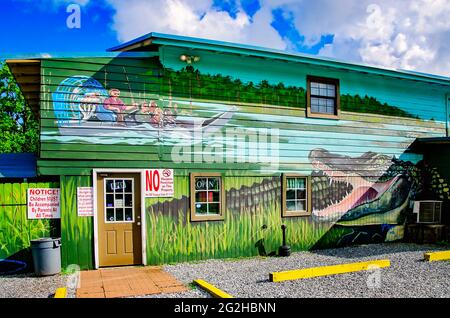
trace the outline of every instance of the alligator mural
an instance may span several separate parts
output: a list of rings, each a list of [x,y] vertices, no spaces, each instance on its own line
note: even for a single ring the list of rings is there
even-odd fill
[[[384,223],[397,223],[401,212],[405,209],[412,191],[413,181],[410,174],[414,166],[411,162],[406,163],[394,160],[389,156],[372,152],[368,152],[358,157],[353,157],[330,153],[324,149],[313,149],[309,155],[313,168],[318,170],[313,176],[322,175],[323,179],[328,180],[329,186],[322,187],[321,191],[326,193],[324,200],[320,200],[320,195],[314,202],[312,215],[318,220],[336,221],[348,224],[365,223],[364,218],[370,216],[373,221],[381,215]],[[313,195],[318,192],[320,185],[316,185],[315,190],[313,182]]]
[[[326,248],[353,244],[376,243],[402,239],[404,235],[404,226],[410,211],[410,200],[423,198],[443,200],[449,198],[449,189],[446,181],[439,174],[436,168],[425,165],[422,160],[415,164],[409,161],[404,161],[381,154],[368,152],[358,157],[353,157],[334,154],[324,149],[311,150],[309,158],[315,170],[312,174],[313,218],[317,221],[333,221],[334,225],[313,248]]]

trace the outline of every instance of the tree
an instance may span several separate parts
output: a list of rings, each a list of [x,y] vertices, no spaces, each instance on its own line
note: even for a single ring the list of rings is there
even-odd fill
[[[37,153],[38,148],[39,122],[32,110],[26,103],[24,98],[13,76],[6,63],[0,61],[0,129],[1,133],[0,138],[0,153],[7,153],[28,152]]]

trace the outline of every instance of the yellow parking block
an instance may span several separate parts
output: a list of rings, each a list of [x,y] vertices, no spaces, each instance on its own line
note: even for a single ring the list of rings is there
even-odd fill
[[[54,298],[66,298],[67,294],[67,288],[63,287],[61,288],[57,288],[56,292],[55,293]]]
[[[425,260],[430,262],[432,261],[449,260],[450,258],[450,250],[446,250],[448,251],[444,251],[434,252],[424,253],[424,258]]]
[[[336,265],[301,269],[279,272],[273,272],[269,274],[269,280],[272,282],[279,282],[289,280],[293,280],[307,278],[339,274],[360,271],[371,269],[372,266],[381,268],[390,266],[390,260],[372,260],[372,261],[353,263],[342,264]]]
[[[196,279],[198,280],[194,280],[194,284],[195,283],[208,292],[212,295],[217,298],[235,298],[214,286],[205,281],[201,279]]]

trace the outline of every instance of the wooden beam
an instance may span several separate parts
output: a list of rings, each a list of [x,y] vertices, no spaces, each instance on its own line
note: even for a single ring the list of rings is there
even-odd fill
[[[20,64],[25,63],[27,64],[40,63],[40,60],[22,59],[9,59],[5,61],[8,65],[11,64]]]
[[[331,275],[347,273],[366,270],[374,268],[390,267],[390,260],[372,260],[372,261],[353,263],[335,265],[301,269],[279,272],[273,272],[269,274],[269,280],[272,282],[277,282],[300,279]]]

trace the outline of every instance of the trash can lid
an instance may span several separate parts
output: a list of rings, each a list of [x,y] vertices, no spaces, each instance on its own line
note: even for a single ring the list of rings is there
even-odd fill
[[[39,248],[37,249],[44,248],[53,248],[55,244],[54,242],[58,242],[60,243],[60,238],[54,238],[49,237],[45,238],[41,238],[32,240],[30,240],[31,246],[33,248]],[[56,244],[59,246],[61,244]]]
[[[43,237],[45,238],[41,238],[30,240],[31,243],[39,243],[52,242],[57,240],[61,240],[60,239],[59,237]]]

